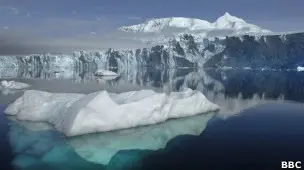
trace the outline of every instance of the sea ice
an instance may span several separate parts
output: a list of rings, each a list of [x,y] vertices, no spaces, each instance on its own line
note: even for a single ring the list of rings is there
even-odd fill
[[[304,67],[298,66],[297,69],[298,72],[303,71],[304,71]]]
[[[11,81],[2,80],[0,83],[0,90],[2,94],[2,95],[6,95],[13,94],[20,91],[24,90],[29,87],[31,86],[29,85],[28,84],[19,82]]]
[[[211,102],[199,91],[189,89],[185,89],[180,92],[173,92],[169,94],[161,93],[157,93],[151,90],[132,91],[118,94],[101,91],[86,95],[82,94],[62,93],[54,93],[32,90],[28,90],[20,97],[6,108],[4,112],[8,115],[15,115],[18,120],[45,121],[53,124],[58,131],[62,132],[67,136],[72,136],[81,135],[89,133],[102,132],[128,128],[158,123],[163,122],[171,118],[177,118],[191,116],[217,110],[220,108]]]
[[[30,85],[27,85],[29,84],[19,82],[13,81],[2,80],[0,83],[1,88],[6,89],[13,89],[17,90],[24,89],[30,87]]]

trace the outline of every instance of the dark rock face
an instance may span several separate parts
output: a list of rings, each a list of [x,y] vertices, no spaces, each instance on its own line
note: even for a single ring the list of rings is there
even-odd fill
[[[297,34],[279,35],[274,35],[262,36],[259,38],[253,36],[245,35],[241,37],[226,37],[225,41],[225,47],[224,51],[214,56],[208,61],[205,63],[205,67],[221,67],[225,66],[230,67],[240,67],[263,68],[271,68],[280,69],[295,68],[300,65],[304,65],[304,33],[295,33]]]

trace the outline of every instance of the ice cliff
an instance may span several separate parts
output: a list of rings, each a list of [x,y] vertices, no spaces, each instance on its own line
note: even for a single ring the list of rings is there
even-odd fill
[[[293,33],[295,34],[277,35],[251,35],[233,36],[222,39],[217,38],[205,39],[201,41],[196,41],[193,36],[189,34],[185,34],[178,39],[173,39],[162,45],[157,45],[150,48],[123,50],[110,49],[92,52],[84,51],[75,52],[70,55],[56,55],[52,54],[21,56],[0,56],[0,69],[21,67],[29,69],[48,69],[56,71],[70,69],[93,70],[115,68],[118,70],[125,70],[131,67],[135,68],[140,67],[150,67],[159,69],[168,68],[193,67],[217,68],[230,67],[235,68],[237,67],[242,68],[246,67],[255,68],[286,68],[295,69],[300,65],[304,65],[304,33]]]

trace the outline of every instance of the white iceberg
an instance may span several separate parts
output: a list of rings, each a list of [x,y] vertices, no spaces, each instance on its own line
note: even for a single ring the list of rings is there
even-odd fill
[[[98,76],[120,76],[116,73],[108,70],[99,70],[95,72],[95,75]]]
[[[17,90],[24,89],[29,87],[31,86],[25,83],[13,81],[2,80],[0,83],[1,88],[4,89],[12,89]]]
[[[82,94],[62,93],[54,93],[32,90],[25,91],[25,93],[14,102],[7,107],[4,112],[8,115],[16,116],[17,120],[45,121],[53,124],[58,131],[62,132],[67,136],[75,136],[89,133],[102,132],[153,124],[163,122],[171,118],[177,118],[191,116],[217,110],[220,108],[211,102],[199,91],[188,89],[180,92],[173,92],[169,94],[161,93],[157,93],[151,90],[132,91],[118,94],[101,91],[86,95]]]
[[[297,69],[298,72],[304,71],[304,67],[298,66]]]

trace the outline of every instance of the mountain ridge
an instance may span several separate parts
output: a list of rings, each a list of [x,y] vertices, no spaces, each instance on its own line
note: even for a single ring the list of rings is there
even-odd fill
[[[253,24],[248,23],[244,20],[235,16],[232,16],[230,13],[226,12],[223,16],[219,17],[215,22],[208,22],[210,21],[195,18],[177,17],[158,18],[147,20],[146,22],[134,25],[126,26],[119,27],[118,30],[126,32],[135,32],[158,33],[165,29],[171,28],[175,28],[188,29],[191,31],[207,30],[212,29],[212,30],[217,29],[242,29],[246,28],[250,29],[247,31],[262,32],[271,32],[270,30],[264,29],[261,28]]]
[[[206,38],[212,38],[216,37],[220,38],[224,38],[227,36],[245,35],[249,34],[254,35],[261,35],[272,34],[273,32],[267,29],[264,29],[256,25],[248,23],[244,20],[230,14],[227,12],[221,16],[213,22],[195,18],[177,17],[159,18],[147,20],[146,22],[134,25],[118,27],[118,31],[131,34],[134,40],[139,40],[144,43],[156,45],[157,44],[163,44],[173,39],[177,39],[181,38],[185,34],[189,34],[193,35],[194,39],[198,41],[201,41]]]

